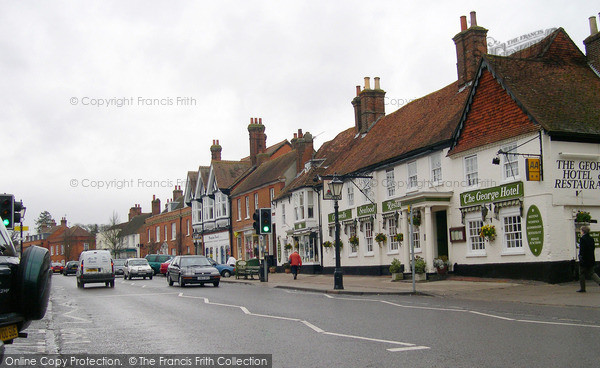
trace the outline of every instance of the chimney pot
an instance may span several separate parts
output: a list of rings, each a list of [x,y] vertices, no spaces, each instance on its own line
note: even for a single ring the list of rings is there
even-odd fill
[[[361,88],[358,84],[356,87],[356,96],[359,96],[361,91]]]
[[[593,16],[589,18],[590,30],[590,35],[595,35],[597,32],[598,34],[598,27],[596,22],[596,18],[597,17]],[[600,17],[600,14],[599,15]]]
[[[476,13],[475,11],[471,11],[470,14],[471,27],[473,27],[477,26]]]
[[[380,79],[379,77],[375,77],[374,80],[374,85],[375,83],[374,88],[377,90],[381,89],[380,88]]]
[[[296,138],[297,140],[297,133],[295,133],[293,135],[295,140]]]
[[[218,146],[219,144],[219,140],[217,138],[216,143]]]
[[[259,123],[258,124],[262,125],[262,118],[259,118]]]
[[[370,90],[370,78],[368,77],[364,77],[364,80],[365,84],[364,89],[369,90]]]
[[[461,32],[466,30],[467,28],[467,23],[466,16],[461,16],[460,18],[461,28]]]
[[[303,136],[302,129],[298,129],[298,138],[302,138]]]
[[[155,194],[154,196],[153,194],[153,200],[157,199],[156,198]]]

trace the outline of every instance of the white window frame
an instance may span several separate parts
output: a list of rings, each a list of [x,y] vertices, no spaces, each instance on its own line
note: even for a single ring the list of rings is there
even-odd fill
[[[354,206],[354,188],[353,184],[349,183],[348,182],[347,188],[348,206],[350,207]]]
[[[387,197],[390,198],[394,197],[396,194],[395,189],[396,185],[394,175],[394,168],[388,168],[385,173],[386,175],[386,179]]]
[[[221,210],[221,216],[224,217],[229,217],[227,204],[228,202],[228,198],[226,194],[220,193],[221,202],[220,206]]]
[[[417,160],[407,163],[407,189],[410,190],[414,190],[418,189],[418,177]]]
[[[176,240],[176,224],[174,221],[171,225],[171,231],[172,233],[171,240]]]
[[[275,196],[275,190],[274,188],[270,188],[269,191],[270,197],[270,201],[272,202]]]
[[[518,179],[520,177],[519,172],[519,164],[518,155],[509,153],[507,154],[502,154],[502,165],[503,179],[507,181],[514,180]],[[505,152],[516,152],[517,144],[518,143],[514,142],[501,147],[501,150]]]
[[[249,207],[250,209],[249,196],[245,196],[245,201],[246,213],[246,217],[244,218],[248,219],[250,218]]]
[[[258,193],[254,193],[254,210],[259,209],[259,200]]]
[[[368,255],[372,255],[374,251],[373,242],[373,222],[369,221],[364,222],[365,245],[365,254]]]
[[[348,242],[349,248],[349,257],[356,257],[358,252],[359,245],[354,246]],[[355,226],[353,222],[352,224],[348,225],[348,239],[353,236],[357,236],[356,228],[356,224]]]
[[[241,221],[241,216],[242,212],[241,207],[241,198],[238,198],[237,201],[237,221]]]
[[[160,242],[160,226],[157,226],[156,229],[156,242]]]
[[[442,173],[441,156],[441,152],[435,152],[430,156],[431,176],[431,181],[432,185],[440,185],[443,179]]]
[[[165,224],[164,227],[164,241],[167,241],[168,237],[168,225]]]
[[[308,190],[307,193],[306,205],[307,209],[307,218],[311,219],[314,218],[314,193],[312,190]]]
[[[190,234],[190,219],[187,219],[186,222],[187,234],[185,235],[189,236]]]
[[[390,217],[385,220],[387,221],[388,239],[387,244],[388,242],[388,253],[391,254],[395,254],[399,253],[399,242],[395,240],[395,237],[397,233],[397,223],[395,218],[394,217]]]
[[[285,224],[286,224],[286,216],[285,205],[286,204],[282,203],[282,223]]]
[[[417,253],[421,253],[422,251],[420,237],[420,227],[413,226],[413,234],[412,232],[413,240],[414,252]]]
[[[465,222],[467,242],[467,256],[475,257],[478,256],[486,256],[486,244],[484,238],[480,237],[479,233],[480,233],[483,223],[480,212],[473,212],[473,213],[465,217]]]
[[[477,187],[479,183],[478,176],[478,170],[477,155],[469,155],[464,158],[464,167],[465,181],[468,187]]]
[[[521,215],[519,207],[507,207],[501,209],[499,213],[503,247],[502,252],[503,255],[520,255],[525,254],[524,243],[523,219]],[[514,233],[515,237],[511,236],[513,233],[507,232],[506,220],[510,218],[518,219],[516,224],[520,229],[520,231]],[[509,247],[509,241],[513,241],[520,242],[520,246]]]

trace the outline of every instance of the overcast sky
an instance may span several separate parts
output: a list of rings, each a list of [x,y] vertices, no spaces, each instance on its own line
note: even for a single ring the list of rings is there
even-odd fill
[[[590,35],[588,17],[598,15],[600,7],[595,1],[533,1],[301,1],[101,1],[0,2],[1,139],[2,153],[0,192],[12,193],[27,206],[25,223],[31,227],[42,210],[48,210],[58,222],[65,215],[69,223],[106,223],[114,210],[126,221],[129,208],[138,202],[147,213],[154,193],[164,204],[176,185],[184,186],[187,172],[210,163],[210,146],[215,138],[221,142],[223,159],[237,160],[249,154],[247,126],[251,117],[261,117],[266,127],[267,146],[291,137],[299,128],[314,134],[316,148],[353,124],[352,99],[365,76],[381,78],[381,86],[387,93],[386,114],[394,111],[407,101],[439,89],[456,80],[456,52],[452,37],[460,31],[460,16],[476,10],[478,25],[488,28],[488,36],[501,43],[532,32],[562,26],[583,52],[583,39]]]

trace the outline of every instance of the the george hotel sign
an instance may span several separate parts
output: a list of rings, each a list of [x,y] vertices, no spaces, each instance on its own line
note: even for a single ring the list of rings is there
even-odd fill
[[[511,199],[523,196],[523,181],[516,182],[494,187],[471,191],[460,194],[460,200],[461,206],[469,206]]]

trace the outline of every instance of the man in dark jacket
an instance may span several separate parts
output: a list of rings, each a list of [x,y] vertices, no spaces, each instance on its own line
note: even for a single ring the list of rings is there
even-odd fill
[[[591,277],[600,286],[600,277],[594,272],[595,260],[595,244],[593,238],[589,235],[590,229],[588,226],[583,226],[581,229],[580,248],[579,253],[579,260],[580,262],[579,269],[580,290],[577,292],[586,292],[585,288],[585,283],[586,277]]]

